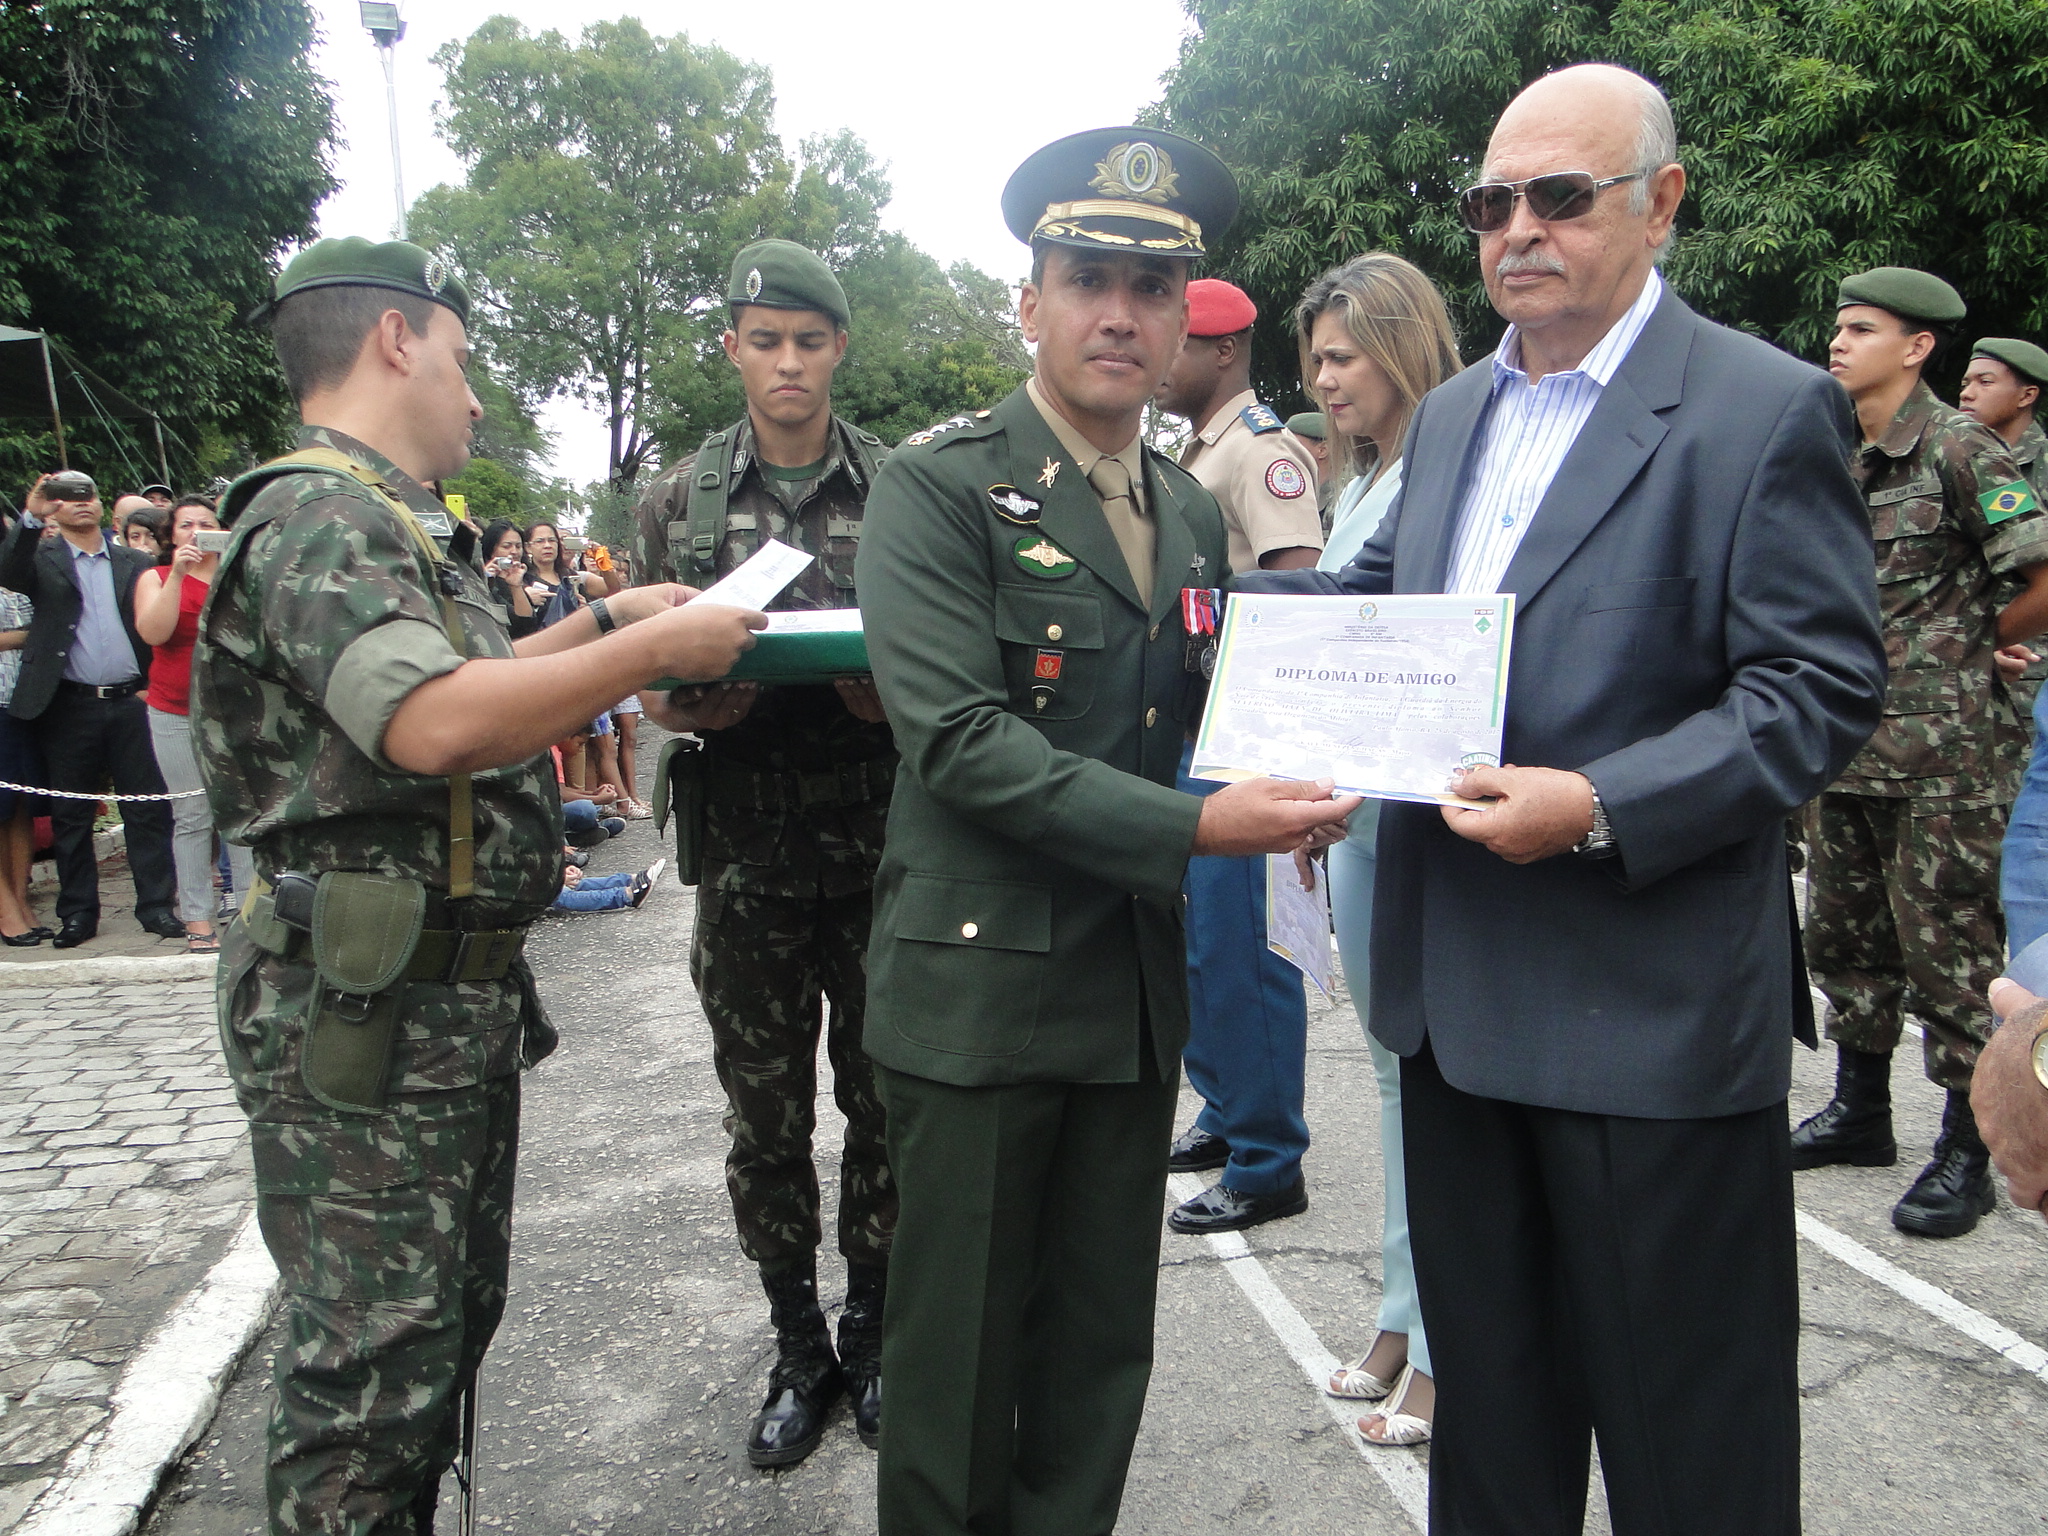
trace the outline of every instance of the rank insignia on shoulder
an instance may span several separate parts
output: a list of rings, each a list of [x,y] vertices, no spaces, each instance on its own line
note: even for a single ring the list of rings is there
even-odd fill
[[[1284,425],[1283,421],[1267,404],[1255,402],[1240,413],[1240,417],[1254,434],[1263,434],[1281,430]]]
[[[1306,479],[1297,465],[1291,459],[1275,459],[1266,470],[1265,480],[1267,488],[1277,499],[1294,499],[1304,495],[1306,488]]]
[[[1023,526],[1033,526],[1039,522],[1042,510],[1042,502],[1015,487],[1004,482],[989,487],[987,492],[997,515],[1007,521]]]
[[[1979,499],[1987,523],[1996,524],[2027,512],[2040,509],[2027,482],[2022,479],[1983,493]]]
[[[1048,579],[1056,579],[1070,575],[1078,567],[1075,559],[1042,536],[1028,535],[1015,541],[1013,548],[1013,558],[1018,566],[1029,574]]]
[[[904,440],[904,446],[922,446],[936,439],[945,433],[972,424],[972,418],[962,413],[911,435]]]

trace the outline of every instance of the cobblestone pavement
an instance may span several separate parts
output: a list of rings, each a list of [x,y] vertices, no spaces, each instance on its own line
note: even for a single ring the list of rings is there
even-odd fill
[[[0,1532],[10,1529],[50,1482],[70,1451],[106,1419],[109,1391],[134,1348],[208,1270],[248,1212],[253,1193],[243,1120],[220,1062],[210,980],[107,986],[0,988]]]

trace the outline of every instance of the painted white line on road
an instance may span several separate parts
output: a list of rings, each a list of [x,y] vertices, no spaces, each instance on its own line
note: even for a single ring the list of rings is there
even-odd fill
[[[1205,1238],[1226,1271],[1251,1302],[1309,1380],[1319,1400],[1345,1436],[1384,1483],[1418,1530],[1427,1527],[1427,1474],[1417,1451],[1375,1446],[1360,1434],[1355,1423],[1368,1404],[1330,1398],[1322,1390],[1331,1372],[1342,1366],[1265,1270],[1240,1233],[1226,1233]],[[1191,1198],[1205,1188],[1201,1181],[1189,1175],[1175,1175],[1168,1180],[1175,1201]]]
[[[225,1254],[149,1338],[125,1370],[111,1400],[111,1415],[102,1428],[73,1451],[60,1475],[14,1531],[12,1536],[130,1536],[164,1475],[210,1421],[230,1374],[268,1319],[277,1274],[252,1213]]]
[[[1874,1252],[1803,1211],[1796,1212],[1797,1233],[1827,1253],[2034,1376],[2048,1382],[2048,1352],[2008,1328],[1937,1287],[1902,1270]]]

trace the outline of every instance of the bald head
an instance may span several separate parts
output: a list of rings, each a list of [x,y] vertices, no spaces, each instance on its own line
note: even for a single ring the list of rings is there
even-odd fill
[[[118,528],[131,513],[141,510],[156,510],[152,501],[139,494],[130,493],[119,496],[114,503],[112,513],[115,524]]]
[[[1503,112],[1490,139],[1484,180],[1504,180],[1493,172],[1496,150],[1504,141],[1513,148],[1541,141],[1579,159],[1571,168],[1592,170],[1599,178],[1631,171],[1649,172],[1678,160],[1675,124],[1668,102],[1659,90],[1641,75],[1611,64],[1581,64],[1546,75],[1523,90]],[[1652,192],[1647,177],[1628,185],[1629,211],[1641,214],[1647,206]]]

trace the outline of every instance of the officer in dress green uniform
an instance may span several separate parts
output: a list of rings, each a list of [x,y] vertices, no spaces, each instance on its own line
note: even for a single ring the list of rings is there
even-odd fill
[[[1808,967],[1830,1004],[1828,1035],[1838,1046],[1837,1091],[1829,1104],[1793,1132],[1793,1167],[1888,1166],[1898,1158],[1890,1114],[1889,1070],[1907,1011],[1923,1021],[1925,1071],[1949,1096],[1935,1155],[1891,1212],[1894,1225],[1917,1236],[1950,1237],[1968,1233],[1992,1204],[1988,1159],[1969,1107],[1970,1073],[1991,1022],[1985,992],[2003,962],[2004,928],[1998,900],[1998,852],[2020,775],[2019,724],[1993,658],[2048,629],[2048,518],[1999,437],[1937,400],[1920,376],[1966,307],[1946,281],[1913,269],[1881,268],[1842,280],[1829,366],[1854,401],[1864,443],[1852,468],[1870,509],[1889,675],[1884,717],[1870,743],[1806,813],[1810,900],[1804,939]]]
[[[419,246],[321,240],[287,265],[263,309],[305,426],[296,451],[239,479],[220,509],[234,531],[205,608],[192,666],[194,738],[216,826],[252,851],[259,882],[223,945],[217,991],[225,1057],[250,1128],[259,1220],[286,1294],[288,1338],[278,1352],[267,1485],[274,1532],[401,1536],[430,1532],[441,1476],[458,1452],[458,1409],[505,1306],[520,1073],[555,1043],[521,950],[524,931],[561,887],[561,809],[544,750],[624,694],[662,675],[722,676],[765,618],[728,607],[680,607],[687,594],[673,585],[626,592],[513,646],[465,535],[423,485],[462,470],[479,408],[467,385],[466,290]]]
[[[1034,252],[1019,318],[1036,351],[1034,378],[992,410],[959,415],[905,440],[876,480],[857,566],[874,672],[903,756],[876,893],[865,1038],[889,1113],[889,1152],[901,1199],[882,1352],[891,1405],[882,1436],[878,1495],[882,1536],[1004,1531],[1012,1536],[1090,1536],[1113,1527],[1149,1377],[1165,1165],[1188,1015],[1179,891],[1191,853],[1256,854],[1334,840],[1355,800],[1330,800],[1328,787],[1253,780],[1200,800],[1173,788],[1182,737],[1202,697],[1199,655],[1182,626],[1182,590],[1222,585],[1228,547],[1216,502],[1193,478],[1139,440],[1142,412],[1185,335],[1187,269],[1237,206],[1230,173],[1202,146],[1159,131],[1125,126],[1079,134],[1039,150],[1013,175],[1002,200],[1007,223]]]
[[[856,1432],[872,1447],[880,1434],[880,1326],[896,1201],[884,1144],[884,1114],[860,1040],[864,1017],[864,959],[896,755],[871,679],[845,678],[829,683],[766,687],[741,683],[646,697],[656,722],[700,736],[702,750],[668,760],[668,783],[691,782],[678,846],[701,844],[701,873],[681,872],[700,887],[691,968],[729,1105],[727,1179],[742,1250],[759,1267],[779,1341],[766,1399],[749,1432],[748,1455],[755,1466],[785,1466],[810,1454],[841,1391],[851,1392]],[[786,240],[764,240],[740,251],[731,268],[725,349],[741,373],[748,413],[655,481],[638,504],[636,568],[654,578],[708,586],[775,538],[817,558],[773,606],[780,611],[857,607],[854,566],[868,489],[885,452],[881,441],[831,413],[830,381],[848,343],[849,308],[841,285],[819,256]],[[812,1151],[822,999],[831,1002],[826,1041],[845,1129],[837,1239],[849,1273],[836,1353],[816,1294],[821,1200]]]

